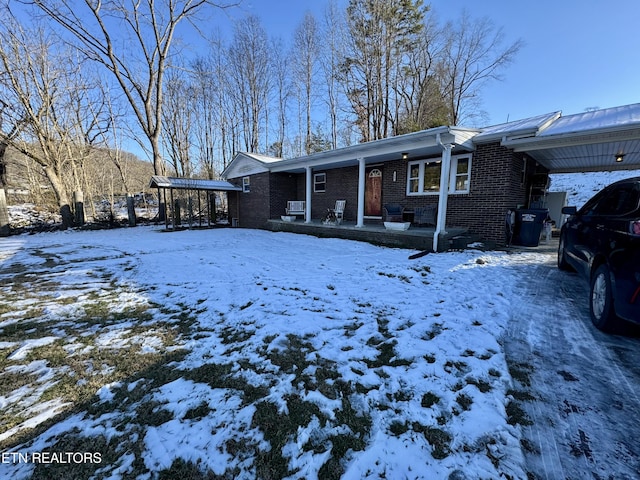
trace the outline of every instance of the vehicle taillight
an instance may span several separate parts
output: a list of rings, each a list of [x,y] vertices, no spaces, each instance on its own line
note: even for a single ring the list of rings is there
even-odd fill
[[[640,220],[630,221],[630,226],[629,230],[631,234],[636,236],[640,236]]]

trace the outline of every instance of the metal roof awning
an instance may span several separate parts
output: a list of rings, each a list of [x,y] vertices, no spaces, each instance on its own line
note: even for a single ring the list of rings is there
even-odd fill
[[[227,181],[221,180],[213,180],[197,179],[181,177],[172,177],[155,175],[151,177],[150,188],[162,188],[180,190],[222,191],[242,191],[241,187],[236,186]]]
[[[491,138],[491,134],[502,135],[501,144],[518,152],[525,152],[553,173],[562,173],[640,169],[640,104],[628,105],[564,116],[559,116],[550,122],[542,122],[525,134],[520,130],[509,128],[502,129],[495,127],[488,129],[476,138],[476,142],[484,137]]]

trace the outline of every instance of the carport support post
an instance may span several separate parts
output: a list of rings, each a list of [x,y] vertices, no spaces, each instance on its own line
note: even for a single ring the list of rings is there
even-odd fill
[[[439,238],[440,234],[446,234],[446,216],[448,203],[451,162],[451,152],[454,145],[452,144],[442,144],[438,134],[438,142],[442,148],[442,158],[440,184],[440,190],[436,226],[433,241],[433,248],[434,252],[438,252],[439,245]]]
[[[361,156],[358,160],[359,167],[358,174],[358,189],[357,196],[358,194],[357,207],[357,220],[356,227],[364,227],[365,200],[365,159]]]
[[[312,169],[309,165],[305,167],[306,177],[306,185],[305,208],[305,223],[311,223],[311,208],[312,194],[311,196],[312,188]]]

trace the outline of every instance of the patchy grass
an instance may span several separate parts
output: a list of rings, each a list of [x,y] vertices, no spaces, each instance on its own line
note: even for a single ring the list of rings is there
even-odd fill
[[[529,387],[531,386],[531,381],[530,377],[534,370],[534,367],[528,364],[522,363],[509,364],[509,372],[512,378],[517,381],[524,386]]]
[[[341,479],[350,461],[383,435],[429,443],[433,459],[442,461],[465,446],[449,432],[467,420],[459,413],[473,409],[473,401],[502,384],[499,370],[479,371],[476,359],[488,360],[496,353],[477,346],[448,354],[438,336],[456,331],[439,296],[425,303],[425,311],[407,314],[400,304],[389,305],[342,288],[339,277],[321,283],[315,288],[275,283],[270,277],[242,284],[251,290],[246,297],[231,295],[227,305],[210,298],[206,288],[193,296],[194,305],[186,305],[179,282],[168,288],[131,286],[108,273],[117,267],[86,269],[85,284],[65,285],[55,276],[45,276],[52,268],[62,279],[71,265],[65,265],[62,258],[42,252],[42,279],[30,272],[16,272],[28,287],[0,276],[0,287],[8,302],[0,304],[0,331],[4,341],[16,343],[0,350],[0,397],[24,389],[29,405],[16,401],[0,414],[0,427],[5,431],[33,417],[28,407],[47,401],[67,404],[56,417],[13,435],[1,448],[26,448],[39,441],[51,452],[90,451],[101,456],[101,464],[43,464],[36,466],[32,478],[133,478],[228,479],[241,477]],[[207,441],[208,455],[229,455],[232,461],[223,474],[212,472],[204,457],[166,461],[164,470],[151,466],[148,436],[190,435],[192,426]],[[429,266],[414,266],[388,273],[380,271],[375,279],[407,292],[434,277]],[[310,318],[302,333],[285,329],[277,315],[293,319],[298,315]],[[55,336],[52,342],[27,348],[20,360],[8,357],[26,342]],[[284,304],[273,305],[259,292],[276,289]],[[123,257],[120,272],[136,271],[134,259]],[[344,311],[329,309],[342,291],[346,299]],[[303,471],[301,465],[312,457],[319,472]],[[181,436],[183,451],[203,446]],[[161,299],[162,305],[146,299],[149,294]],[[30,365],[31,371],[14,370]],[[369,269],[373,274],[386,266]],[[332,344],[336,336],[344,343]]]
[[[421,401],[421,406],[425,408],[430,408],[441,400],[439,396],[432,392],[427,392],[429,393],[424,394]]]
[[[13,276],[8,276],[4,270],[0,280],[4,299],[12,299],[12,303],[3,304],[0,331],[3,341],[12,343],[0,352],[0,396],[13,399],[0,411],[0,428],[5,431],[18,426],[38,413],[38,405],[48,402],[59,406],[57,418],[82,408],[91,411],[104,409],[104,404],[96,400],[96,392],[105,385],[135,379],[140,373],[151,374],[151,370],[169,358],[168,349],[180,348],[186,323],[194,321],[188,310],[184,321],[178,328],[173,319],[157,318],[156,304],[146,301],[144,294],[120,283],[99,269],[76,269],[72,264],[65,265],[59,258],[36,251],[33,255],[45,258],[42,271],[32,266],[12,265]],[[53,422],[47,419],[33,430],[23,427],[1,445],[14,445]],[[48,467],[39,466],[34,478],[86,478],[81,473],[57,476],[49,472]],[[63,449],[78,436],[70,433],[52,445]],[[99,449],[107,448],[109,442],[97,440]]]
[[[414,422],[412,427],[415,432],[422,433],[428,442],[432,447],[432,455],[434,459],[441,460],[447,457],[451,454],[451,443],[453,439],[452,435],[444,430],[434,427],[421,425],[419,422]]]

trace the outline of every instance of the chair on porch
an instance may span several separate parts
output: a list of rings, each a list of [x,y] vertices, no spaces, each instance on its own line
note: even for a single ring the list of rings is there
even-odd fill
[[[436,225],[437,205],[430,205],[425,207],[416,207],[414,210],[414,223],[418,225]]]
[[[384,204],[385,216],[385,221],[390,222],[403,222],[403,214],[405,209],[402,205],[396,204]]]
[[[335,220],[337,224],[338,224],[342,223],[346,202],[346,200],[337,200],[333,212],[335,216]]]

